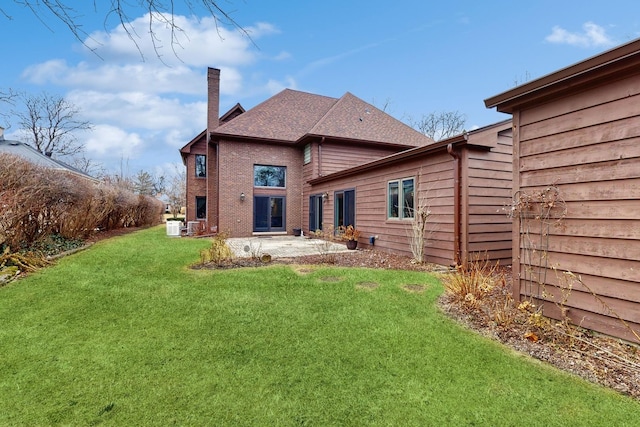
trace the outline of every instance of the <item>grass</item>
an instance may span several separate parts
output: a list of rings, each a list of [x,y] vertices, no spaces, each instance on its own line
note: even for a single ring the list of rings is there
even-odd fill
[[[515,354],[493,342],[466,331],[439,313],[434,303],[442,288],[437,278],[423,273],[318,267],[307,273],[287,266],[219,271],[188,270],[208,241],[167,238],[161,226],[99,243],[88,250],[60,260],[57,265],[0,289],[0,425],[281,425],[285,426],[368,425],[506,425],[635,425],[640,414],[640,403]],[[409,292],[402,288],[407,284],[424,284],[425,292]],[[374,282],[380,286],[363,288],[357,285]]]

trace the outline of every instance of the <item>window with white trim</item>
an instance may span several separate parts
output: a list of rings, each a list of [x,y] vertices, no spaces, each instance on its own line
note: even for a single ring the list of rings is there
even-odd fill
[[[306,144],[304,147],[304,164],[307,164],[311,162],[311,157],[312,153],[311,152],[311,144]]]
[[[393,219],[410,219],[414,217],[415,198],[414,183],[414,178],[407,178],[390,181],[388,182],[387,213],[388,218]]]

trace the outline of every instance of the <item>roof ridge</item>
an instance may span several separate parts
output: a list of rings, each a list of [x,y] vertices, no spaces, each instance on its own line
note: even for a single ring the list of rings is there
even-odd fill
[[[325,119],[336,107],[345,96],[348,92],[344,93],[340,98],[335,98],[334,97],[335,101],[329,109],[327,109],[323,115],[300,139],[306,138],[305,137],[310,134],[313,134],[313,132]]]

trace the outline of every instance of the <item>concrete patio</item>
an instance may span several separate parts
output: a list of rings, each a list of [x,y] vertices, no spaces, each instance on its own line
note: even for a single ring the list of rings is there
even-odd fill
[[[275,258],[280,258],[293,257],[307,255],[316,255],[327,252],[334,253],[338,253],[353,252],[346,248],[345,244],[334,242],[328,242],[318,239],[312,239],[305,237],[288,236],[257,236],[241,238],[231,238],[227,239],[227,243],[236,257],[250,257],[256,255],[268,254]]]

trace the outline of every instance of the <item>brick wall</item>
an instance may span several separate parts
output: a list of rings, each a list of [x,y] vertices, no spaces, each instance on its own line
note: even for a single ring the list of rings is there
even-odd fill
[[[302,171],[303,155],[302,148],[268,144],[237,142],[219,141],[220,169],[219,202],[219,231],[228,233],[232,237],[250,236],[253,231],[253,195],[261,195],[286,196],[286,230],[289,234],[293,233],[293,228],[301,228],[302,198]],[[286,166],[286,189],[274,189],[254,188],[253,181],[253,168],[255,164],[282,166]],[[240,198],[241,193],[245,194],[244,202]]]
[[[195,154],[201,154],[206,155],[207,153],[206,141],[204,138],[191,145],[190,149],[190,153],[186,158],[186,175],[187,183],[186,206],[187,210],[186,217],[186,221],[196,221],[196,196],[206,196],[207,178],[197,178],[195,175]],[[210,168],[207,171],[207,175],[210,176],[212,172]]]

